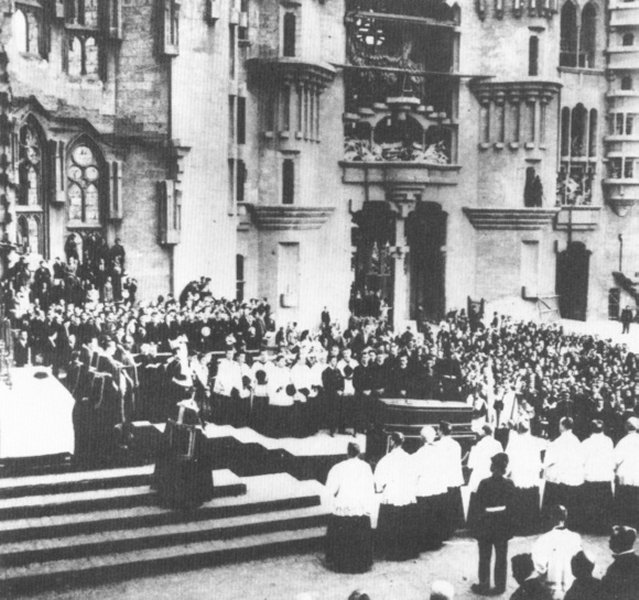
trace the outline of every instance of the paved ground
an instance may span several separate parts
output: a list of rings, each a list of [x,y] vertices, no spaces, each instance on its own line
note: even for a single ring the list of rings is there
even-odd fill
[[[572,331],[577,333],[595,335],[605,339],[610,339],[617,343],[625,343],[631,352],[639,352],[639,324],[631,323],[629,334],[621,334],[622,326],[620,322],[606,320],[585,322],[565,319],[559,321],[567,331]]]
[[[455,538],[438,551],[422,555],[419,559],[403,563],[377,562],[370,573],[359,575],[342,575],[329,572],[323,566],[320,555],[313,554],[279,558],[136,580],[86,589],[52,592],[32,597],[38,600],[101,600],[106,599],[137,600],[196,600],[213,598],[223,600],[346,600],[353,589],[367,590],[373,600],[426,600],[429,596],[431,582],[436,579],[445,579],[454,584],[457,592],[456,600],[478,598],[469,591],[470,584],[474,582],[477,556],[475,542],[468,538]],[[584,539],[584,547],[597,565],[596,574],[601,575],[610,562],[606,539],[589,537]],[[515,538],[510,545],[509,556],[529,550],[534,538]],[[503,598],[509,598],[514,588],[514,581],[509,579],[509,588]]]

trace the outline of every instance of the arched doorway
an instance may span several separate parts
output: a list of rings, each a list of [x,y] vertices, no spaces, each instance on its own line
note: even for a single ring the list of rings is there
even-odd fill
[[[410,250],[409,254],[410,270],[410,317],[419,321],[425,319],[439,319],[444,315],[445,307],[445,249],[447,230],[447,215],[438,203],[430,202],[422,202],[417,204],[415,209],[408,217],[406,224],[406,237]]]
[[[395,242],[395,216],[386,202],[366,202],[361,210],[353,213],[352,245],[356,248],[353,260],[354,279],[351,294],[350,308],[352,313],[358,316],[379,316],[382,303],[392,304],[393,296],[393,262],[389,249]]]
[[[556,273],[556,292],[559,297],[559,308],[561,317],[565,318],[585,321],[587,313],[589,266],[590,252],[582,242],[573,242],[563,251],[557,254]]]

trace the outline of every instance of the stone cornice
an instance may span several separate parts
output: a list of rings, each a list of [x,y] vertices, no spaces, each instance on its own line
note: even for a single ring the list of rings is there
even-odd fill
[[[266,83],[272,83],[274,78],[293,84],[302,83],[316,85],[319,89],[323,89],[332,82],[336,75],[336,70],[332,65],[318,61],[310,61],[292,57],[280,57],[278,58],[253,58],[246,61],[247,68],[252,75],[259,78]]]
[[[278,230],[311,230],[318,229],[324,225],[334,210],[334,207],[314,206],[315,207],[290,205],[271,205],[249,204],[247,205],[252,215],[253,221],[258,229],[275,231]]]
[[[498,81],[473,79],[469,83],[469,87],[481,104],[488,104],[490,101],[499,103],[506,100],[510,102],[531,101],[539,100],[546,103],[551,101],[553,97],[557,96],[563,85],[558,81],[542,80]]]
[[[559,207],[553,208],[517,208],[483,207],[479,208],[463,207],[463,211],[475,229],[480,230],[538,230],[548,225],[559,211]]]

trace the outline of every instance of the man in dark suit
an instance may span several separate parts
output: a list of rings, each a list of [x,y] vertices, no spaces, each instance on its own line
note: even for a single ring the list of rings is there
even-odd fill
[[[21,330],[15,343],[13,351],[15,366],[18,367],[22,367],[31,363],[31,348],[30,348],[28,332],[25,330]]]
[[[476,495],[477,509],[475,521],[471,526],[474,537],[478,540],[479,556],[479,583],[472,586],[472,591],[477,594],[484,595],[500,595],[505,591],[506,583],[508,542],[512,535],[512,515],[515,490],[513,482],[505,478],[508,465],[508,456],[504,453],[498,453],[491,458],[491,477],[481,480]],[[490,587],[490,569],[491,557],[493,548],[495,549],[494,588]]]
[[[328,422],[331,436],[334,436],[336,430],[338,425],[338,419],[340,412],[341,404],[344,392],[344,377],[337,366],[338,356],[334,355],[329,357],[328,367],[322,372],[322,383],[324,390],[325,396],[326,418]]]
[[[356,414],[355,419],[356,427],[356,431],[365,432],[373,416],[373,405],[374,403],[371,372],[370,356],[368,352],[363,352],[361,356],[360,364],[355,367],[353,375],[353,384],[355,391],[355,398]]]
[[[639,557],[633,550],[637,535],[637,531],[633,527],[623,526],[614,526],[609,541],[609,546],[615,560],[610,566],[602,579],[602,592],[600,596],[602,600],[636,600],[639,589]]]
[[[627,305],[621,312],[620,318],[622,325],[622,334],[629,333],[630,329],[630,325],[633,319],[633,312],[631,308]]]

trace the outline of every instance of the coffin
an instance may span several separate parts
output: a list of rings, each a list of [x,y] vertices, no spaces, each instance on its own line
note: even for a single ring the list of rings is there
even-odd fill
[[[376,460],[388,451],[389,435],[394,432],[402,432],[406,438],[405,449],[410,452],[419,447],[420,433],[421,428],[427,425],[437,426],[443,419],[451,424],[453,437],[462,444],[462,448],[465,452],[474,440],[475,436],[471,429],[472,407],[462,402],[451,401],[392,398],[378,399],[374,415],[373,425],[367,437],[367,459]]]

